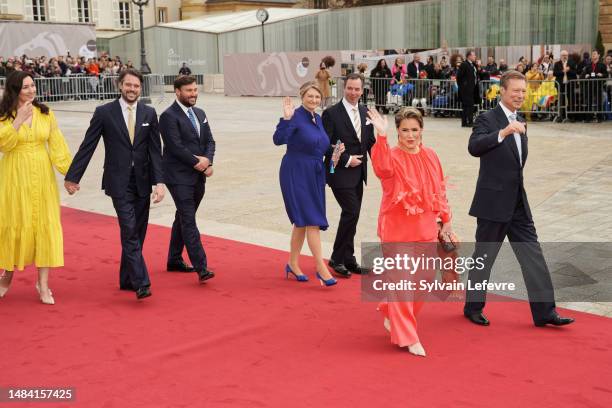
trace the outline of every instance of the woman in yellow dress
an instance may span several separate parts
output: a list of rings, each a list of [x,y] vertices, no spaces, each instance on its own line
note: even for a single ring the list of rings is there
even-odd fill
[[[0,102],[0,151],[2,155],[0,163],[0,270],[5,270],[0,277],[0,298],[8,291],[15,269],[23,270],[25,266],[33,264],[38,268],[38,279],[36,288],[43,303],[54,304],[54,299],[48,285],[49,268],[64,266],[63,239],[60,215],[59,194],[53,167],[63,174],[67,172],[72,160],[70,152],[52,111],[36,99],[36,87],[31,74],[16,70],[8,76],[3,96]]]

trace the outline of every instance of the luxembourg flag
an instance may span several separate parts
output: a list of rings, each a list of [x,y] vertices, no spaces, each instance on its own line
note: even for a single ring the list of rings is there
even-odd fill
[[[555,96],[549,95],[545,95],[541,97],[538,103],[539,106],[547,108],[554,102],[555,99]]]

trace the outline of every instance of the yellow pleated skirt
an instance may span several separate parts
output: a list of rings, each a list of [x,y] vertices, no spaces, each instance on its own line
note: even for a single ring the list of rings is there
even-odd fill
[[[12,120],[0,121],[0,151],[2,155],[0,162],[0,269],[11,270],[22,270],[25,266],[32,265],[39,267],[57,267],[64,266],[63,235],[60,217],[60,208],[59,193],[54,171],[54,167],[64,175],[71,164],[71,157],[68,147],[52,112],[46,115],[35,108],[31,126],[22,125],[17,132],[12,125]]]

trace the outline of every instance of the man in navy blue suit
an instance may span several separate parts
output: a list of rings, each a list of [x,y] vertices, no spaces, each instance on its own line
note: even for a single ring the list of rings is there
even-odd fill
[[[196,212],[204,196],[206,179],[213,174],[213,161],[215,150],[215,144],[205,112],[195,106],[198,94],[198,87],[194,76],[179,76],[174,83],[176,101],[160,115],[160,130],[164,143],[163,166],[165,180],[177,208],[173,225],[169,247],[167,266],[167,271],[188,272],[197,271],[200,283],[214,277],[214,273],[208,269],[207,259],[196,223]],[[185,247],[193,267],[188,266],[183,262],[182,253]]]
[[[163,184],[161,144],[157,116],[155,109],[139,102],[143,77],[139,71],[129,69],[121,72],[117,81],[122,95],[119,99],[96,108],[85,137],[65,177],[65,187],[69,193],[73,194],[80,189],[79,183],[92,157],[101,137],[104,139],[105,155],[102,189],[111,197],[116,211],[121,233],[122,253],[120,271],[120,289],[135,291],[138,300],[151,295],[149,278],[142,251],[148,223],[150,202],[158,203],[164,198],[165,188]],[[155,186],[150,200],[152,186]]]

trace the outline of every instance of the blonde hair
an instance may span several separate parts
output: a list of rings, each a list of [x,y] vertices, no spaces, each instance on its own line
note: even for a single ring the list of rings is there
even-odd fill
[[[406,119],[414,119],[418,122],[421,129],[424,127],[424,123],[422,114],[418,109],[411,107],[403,107],[397,112],[395,116],[395,120],[396,128],[399,128],[402,121]]]
[[[299,97],[304,98],[304,96],[308,90],[313,89],[317,91],[319,93],[322,98],[323,94],[317,82],[315,81],[308,81],[301,86],[299,91],[301,96]]]

